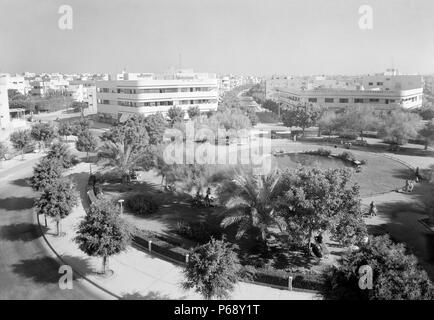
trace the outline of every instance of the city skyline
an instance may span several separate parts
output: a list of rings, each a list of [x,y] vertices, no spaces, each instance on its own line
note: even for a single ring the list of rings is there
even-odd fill
[[[0,38],[6,49],[0,52],[0,72],[17,73],[28,71],[39,73],[43,72],[80,73],[116,73],[124,69],[133,72],[160,72],[173,67],[192,68],[197,71],[224,74],[260,75],[283,74],[303,75],[322,74],[358,74],[377,73],[394,66],[404,73],[434,74],[434,60],[429,56],[434,49],[434,44],[426,40],[434,30],[434,22],[430,17],[434,4],[429,1],[350,1],[332,0],[325,3],[317,1],[228,1],[224,0],[200,2],[195,0],[176,1],[115,1],[105,2],[97,0],[91,2],[73,1],[66,3],[56,0],[38,4],[25,0],[14,1],[2,0],[2,9],[0,13]],[[59,7],[64,4],[70,5],[73,10],[73,30],[62,30],[58,27]],[[363,30],[359,28],[359,7],[366,4],[373,8],[373,30]]]

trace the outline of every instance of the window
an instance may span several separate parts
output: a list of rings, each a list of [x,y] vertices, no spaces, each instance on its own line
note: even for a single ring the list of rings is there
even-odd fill
[[[373,85],[373,82],[369,82],[368,85],[371,86]]]
[[[315,102],[313,103],[317,102],[317,98],[308,98],[308,102]]]
[[[355,98],[354,101],[354,103],[363,103],[364,102],[363,98]]]
[[[377,82],[377,85],[382,86],[383,84],[383,82]]]
[[[349,101],[349,99],[347,98],[340,98],[339,101],[339,103],[348,103]]]
[[[333,103],[334,101],[334,99],[332,98],[325,98],[325,103]]]
[[[374,102],[378,103],[379,101],[379,99],[369,99],[369,102]]]

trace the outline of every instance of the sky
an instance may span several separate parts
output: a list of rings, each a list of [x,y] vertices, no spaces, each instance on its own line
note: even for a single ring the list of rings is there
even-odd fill
[[[264,75],[279,74],[303,75],[322,74],[362,74],[380,72],[393,66],[403,73],[434,73],[434,1],[430,0],[58,0],[0,0],[0,72],[15,73],[28,72],[97,73],[116,73],[125,68],[128,72],[162,72],[172,67],[192,68],[196,71],[224,74]],[[373,29],[363,30],[359,27],[359,7],[366,4],[372,7]],[[58,22],[62,15],[57,12],[62,4],[72,7],[72,30],[59,29]]]

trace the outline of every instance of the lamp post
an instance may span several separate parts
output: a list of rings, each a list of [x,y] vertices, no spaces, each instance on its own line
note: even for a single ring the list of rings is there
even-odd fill
[[[124,200],[123,199],[119,199],[121,200],[118,200],[118,202],[120,205],[120,215],[124,214],[123,213],[123,204]]]

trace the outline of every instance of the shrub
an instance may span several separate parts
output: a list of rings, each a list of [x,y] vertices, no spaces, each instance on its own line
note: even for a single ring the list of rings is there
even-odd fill
[[[128,199],[126,203],[129,208],[134,212],[141,215],[147,214],[151,214],[157,211],[158,211],[158,204],[154,201],[149,196],[142,194],[137,194],[132,196]]]
[[[347,140],[356,140],[358,137],[359,136],[355,133],[349,132],[343,132],[339,134],[339,138]]]
[[[175,232],[177,234],[188,239],[202,244],[208,242],[212,237],[217,238],[221,238],[222,234],[219,228],[219,224],[210,223],[206,222],[188,222],[184,220],[177,221]]]
[[[337,156],[339,158],[343,160],[350,161],[355,161],[356,159],[356,158],[353,153],[352,153],[348,151],[343,151],[342,153]]]
[[[323,148],[319,148],[319,149],[313,151],[309,151],[305,152],[307,154],[323,156],[327,157],[331,155],[331,151],[328,149]]]
[[[244,266],[242,272],[243,276],[248,278],[255,282],[286,287],[288,286],[288,280],[291,275],[292,279],[292,286],[295,288],[311,290],[321,290],[323,287],[323,279],[322,275],[316,274],[294,273],[272,268],[256,268],[252,266]]]

